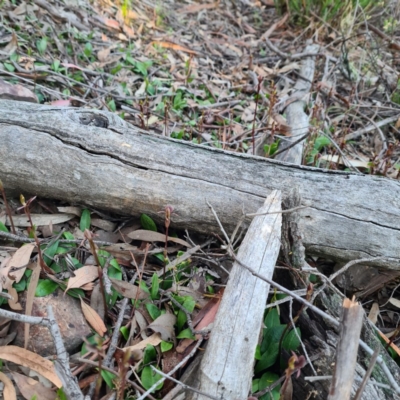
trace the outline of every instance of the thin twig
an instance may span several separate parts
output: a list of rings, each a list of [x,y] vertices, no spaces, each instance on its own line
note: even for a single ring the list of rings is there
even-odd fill
[[[353,400],[361,400],[361,397],[371,375],[373,369],[376,363],[377,359],[379,355],[379,349],[376,349],[370,360],[370,363],[365,375],[364,376],[360,386],[359,387]]]
[[[389,259],[388,257],[384,256],[376,256],[378,257],[364,258],[350,261],[337,271],[329,276],[328,280],[331,282],[339,275],[343,273],[349,269],[352,265],[363,263],[376,261],[381,260]]]

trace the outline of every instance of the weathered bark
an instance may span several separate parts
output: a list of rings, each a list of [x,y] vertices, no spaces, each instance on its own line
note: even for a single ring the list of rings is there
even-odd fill
[[[207,232],[217,231],[215,219],[205,201],[210,201],[228,232],[233,230],[243,210],[254,213],[274,189],[282,190],[284,197],[293,186],[298,186],[303,201],[308,207],[299,211],[303,242],[308,252],[345,260],[371,256],[385,256],[392,259],[385,261],[375,261],[374,264],[399,269],[400,245],[400,182],[384,178],[291,165],[258,157],[232,153],[174,140],[168,140],[147,133],[126,123],[111,113],[70,108],[66,109],[2,100],[0,104],[0,176],[6,188],[12,191],[75,202],[128,214],[146,213],[161,222],[162,214],[157,213],[167,205],[172,205],[177,212],[172,221],[175,227]]]

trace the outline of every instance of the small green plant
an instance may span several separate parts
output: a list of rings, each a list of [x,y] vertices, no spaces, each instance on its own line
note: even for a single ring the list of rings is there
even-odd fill
[[[299,328],[290,329],[289,326],[280,322],[279,311],[277,307],[272,307],[266,313],[264,321],[264,327],[262,341],[256,350],[256,361],[255,370],[256,377],[253,381],[252,387],[253,393],[262,392],[268,387],[278,381],[279,377],[277,374],[271,371],[272,367],[279,362],[282,366],[282,360],[280,358],[280,351],[283,349],[292,353],[297,350],[300,345],[301,332]],[[277,384],[270,393],[271,393],[273,399],[279,400],[281,385]],[[269,393],[265,393],[259,398],[262,400],[269,400],[271,398]],[[274,296],[272,301],[274,301],[282,296]]]
[[[278,149],[280,141],[278,138],[276,141],[269,145],[264,145],[264,149],[265,157],[269,158],[270,157],[274,155]]]
[[[354,19],[355,11],[357,10],[369,11],[378,4],[371,0],[327,0],[323,1],[317,0],[275,0],[275,6],[279,13],[289,12],[292,21],[303,26],[307,22],[310,17],[317,16],[316,20],[318,23],[318,18],[326,22],[335,27],[338,27],[343,29],[351,25],[350,22]]]

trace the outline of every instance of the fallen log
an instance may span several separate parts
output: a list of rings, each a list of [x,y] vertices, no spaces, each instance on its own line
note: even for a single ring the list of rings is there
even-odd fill
[[[172,221],[174,227],[204,232],[217,231],[215,219],[207,204],[208,200],[217,213],[226,230],[232,233],[243,212],[255,212],[274,189],[281,190],[284,196],[296,185],[299,189],[303,203],[307,207],[298,211],[304,246],[309,253],[342,260],[381,256],[387,259],[374,260],[374,264],[400,270],[400,182],[379,177],[299,166],[242,154],[233,153],[180,141],[162,138],[128,124],[114,114],[93,110],[61,108],[0,99],[0,178],[11,193],[33,194],[132,215],[144,212],[161,222],[163,217],[159,212],[171,204],[177,212]]]

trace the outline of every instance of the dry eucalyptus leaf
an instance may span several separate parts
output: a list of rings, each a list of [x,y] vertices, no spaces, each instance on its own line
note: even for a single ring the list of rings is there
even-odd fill
[[[19,248],[14,254],[11,258],[6,265],[0,267],[0,276],[6,279],[3,283],[4,288],[7,289],[12,286],[13,282],[18,283],[23,276],[30,260],[31,255],[34,248],[35,248],[35,244],[28,244]]]
[[[152,231],[144,230],[137,230],[132,232],[127,235],[130,238],[134,240],[140,240],[150,242],[156,241],[157,242],[165,242],[166,238],[164,234]],[[168,241],[174,242],[182,245],[186,247],[191,248],[192,246],[187,242],[181,239],[169,236]]]
[[[139,287],[132,284],[128,282],[119,280],[112,278],[110,278],[112,285],[116,291],[125,297],[126,297],[130,299],[141,299],[139,300],[145,299],[149,297],[149,294],[139,288]]]
[[[172,314],[169,313],[161,315],[152,322],[148,327],[148,328],[161,335],[162,340],[167,341],[175,341],[174,326],[176,322],[176,316]]]
[[[98,267],[93,266],[89,265],[86,265],[74,271],[75,276],[70,278],[69,278],[67,286],[65,292],[66,294],[69,289],[75,288],[79,288],[90,282],[91,282],[98,278]]]
[[[11,380],[2,372],[0,372],[0,381],[4,383],[3,394],[4,400],[17,400],[16,393],[15,389]]]
[[[161,340],[161,335],[158,333],[154,333],[154,334],[147,338],[134,345],[125,347],[124,351],[130,350],[131,351],[135,351],[144,349],[149,344],[155,346],[156,346],[161,343],[162,339]]]
[[[36,380],[16,372],[11,372],[15,382],[23,397],[28,400],[32,399],[35,395],[38,400],[55,400],[57,396],[55,392],[51,389],[46,387],[41,383]]]
[[[13,298],[8,299],[8,304],[11,309],[15,311],[20,311],[23,309],[21,305],[18,301],[18,294],[15,288],[14,287],[10,287],[6,290],[8,290],[8,294]]]
[[[102,338],[107,330],[107,329],[102,319],[101,318],[93,308],[88,305],[80,298],[81,302],[82,311],[86,319],[91,327],[92,327]]]
[[[46,378],[54,384],[58,388],[62,387],[62,383],[56,374],[54,366],[52,362],[32,352],[22,348],[15,346],[2,346],[0,349],[0,359],[10,361],[19,365],[25,366],[37,372]]]
[[[32,222],[36,227],[49,225],[51,223],[54,225],[63,223],[68,221],[75,217],[73,214],[31,214]],[[18,215],[13,217],[13,221],[15,226],[22,227],[31,227],[28,217],[25,215]],[[6,225],[10,225],[9,217],[6,220]]]
[[[100,291],[100,285],[98,282],[94,287],[91,296],[90,301],[90,305],[99,315],[103,320],[105,316],[105,310],[104,299]]]

